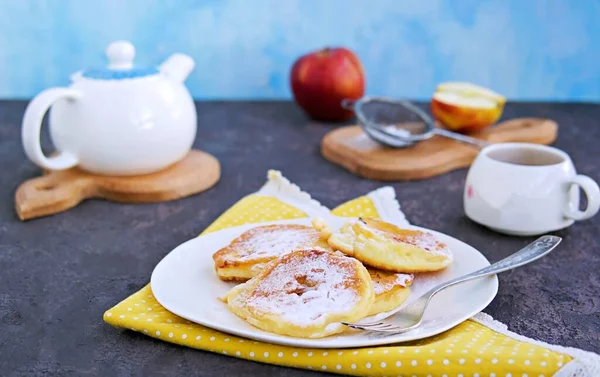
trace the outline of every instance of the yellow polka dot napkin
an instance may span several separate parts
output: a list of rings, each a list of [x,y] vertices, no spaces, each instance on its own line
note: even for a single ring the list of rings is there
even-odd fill
[[[185,346],[265,363],[360,376],[477,377],[507,377],[600,376],[600,356],[585,351],[546,344],[514,334],[503,325],[482,313],[450,330],[437,336],[413,342],[377,347],[354,349],[310,349],[290,347],[253,341],[213,330],[180,318],[163,308],[154,298],[150,284],[106,312],[103,320],[116,327],[137,331],[158,339]],[[270,171],[267,183],[257,192],[243,198],[221,216],[202,233],[206,233],[250,223],[328,215],[330,211],[286,179],[278,171]],[[338,206],[331,213],[338,216],[367,216],[378,217],[397,224],[408,224],[395,198],[395,191],[390,187],[384,187]]]

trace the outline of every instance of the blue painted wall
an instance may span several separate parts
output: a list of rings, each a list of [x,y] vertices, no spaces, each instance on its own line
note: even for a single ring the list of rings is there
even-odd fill
[[[105,64],[104,49],[112,39],[129,39],[137,46],[137,64],[157,64],[171,52],[186,52],[197,60],[197,68],[187,82],[194,96],[201,99],[256,99],[289,98],[288,73],[295,58],[308,51],[328,45],[345,45],[358,53],[367,71],[367,93],[399,97],[428,98],[438,82],[449,80],[467,80],[490,87],[514,99],[538,99],[600,101],[600,1],[594,0],[482,0],[412,1],[390,0],[233,0],[229,1],[89,0],[0,0],[0,98],[28,98],[47,87],[67,84],[70,73],[87,66]]]

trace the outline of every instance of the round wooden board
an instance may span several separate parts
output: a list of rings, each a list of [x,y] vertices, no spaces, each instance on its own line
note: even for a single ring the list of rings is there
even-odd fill
[[[385,181],[410,180],[424,179],[445,173],[452,170],[469,166],[477,155],[478,149],[447,138],[437,136],[407,148],[398,149],[385,147],[369,138],[362,130],[361,126],[348,126],[335,129],[327,134],[322,138],[321,151],[322,155],[329,161],[345,168],[356,175],[369,179]],[[557,123],[549,119],[531,118],[519,118],[503,122],[470,136],[473,136],[493,143],[506,142],[527,142],[539,144],[551,144],[556,139],[558,127]]]
[[[57,213],[64,211],[75,206],[82,201],[89,198],[100,198],[117,202],[136,203],[162,202],[181,198],[205,191],[217,183],[220,177],[220,163],[216,158],[205,152],[198,150],[192,150],[183,160],[162,171],[146,175],[117,177],[97,175],[80,170],[76,168],[62,171],[48,171],[41,177],[28,180],[21,184],[15,194],[15,205],[17,214],[21,220],[25,220]]]

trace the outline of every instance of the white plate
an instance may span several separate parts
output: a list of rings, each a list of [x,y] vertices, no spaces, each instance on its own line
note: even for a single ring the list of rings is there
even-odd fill
[[[397,335],[382,336],[378,334],[362,332],[349,332],[320,339],[310,339],[296,338],[274,334],[255,328],[230,312],[218,298],[236,284],[220,281],[216,275],[212,258],[214,252],[230,243],[232,239],[256,225],[246,225],[205,235],[191,240],[182,244],[169,253],[154,269],[151,279],[151,287],[155,297],[162,306],[173,313],[191,321],[223,332],[270,343],[301,347],[326,348],[345,348],[371,346],[416,340],[436,335],[457,325],[484,309],[494,298],[498,289],[498,279],[494,276],[460,284],[442,291],[432,299],[425,316],[423,324],[415,330]],[[417,227],[412,227],[435,233],[440,240],[448,245],[454,254],[454,262],[450,267],[439,273],[417,275],[411,289],[412,295],[403,306],[409,303],[434,285],[479,269],[490,264],[479,251],[460,241],[441,233]],[[297,219],[269,223],[287,224],[291,223],[309,225],[309,219]],[[332,227],[340,226],[347,219],[335,218]],[[401,308],[377,317],[386,317]]]

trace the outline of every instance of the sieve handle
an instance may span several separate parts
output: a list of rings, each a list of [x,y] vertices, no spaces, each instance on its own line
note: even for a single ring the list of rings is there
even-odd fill
[[[489,142],[461,134],[449,131],[445,129],[435,128],[433,131],[434,134],[455,140],[478,147],[482,149],[492,144]]]

